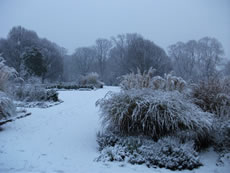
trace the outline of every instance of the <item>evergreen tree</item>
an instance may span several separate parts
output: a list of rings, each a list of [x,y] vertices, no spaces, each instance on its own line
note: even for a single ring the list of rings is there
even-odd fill
[[[39,50],[39,49],[32,47],[33,48],[28,48],[23,55],[23,62],[25,69],[27,73],[27,75],[32,76],[34,75],[42,78],[42,82],[44,79],[44,77],[47,71],[47,67],[45,66],[45,62],[44,57],[40,51]]]

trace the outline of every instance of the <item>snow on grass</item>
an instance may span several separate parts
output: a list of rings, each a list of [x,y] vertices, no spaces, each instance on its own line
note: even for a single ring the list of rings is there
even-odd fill
[[[127,163],[107,162],[109,163],[95,162],[94,160],[99,154],[97,149],[96,134],[100,127],[100,123],[98,110],[95,106],[96,100],[103,97],[109,91],[119,92],[119,88],[113,87],[106,87],[103,89],[88,91],[60,91],[60,99],[64,101],[62,104],[46,109],[34,108],[27,109],[32,115],[1,126],[3,129],[0,133],[0,173],[100,173],[132,173],[143,172],[148,173],[159,172],[161,173],[176,172],[158,168],[148,168],[143,165],[131,165]],[[198,169],[191,171],[177,171],[185,173],[188,172],[215,172],[223,173],[230,169],[230,164],[220,167],[216,167],[215,162],[218,156],[212,151],[203,154],[201,162],[204,160],[204,166]]]

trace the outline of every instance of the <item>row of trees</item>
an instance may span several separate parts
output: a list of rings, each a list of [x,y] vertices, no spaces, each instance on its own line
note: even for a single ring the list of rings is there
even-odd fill
[[[97,72],[105,83],[112,84],[117,84],[117,77],[132,72],[136,72],[138,68],[142,72],[152,67],[156,69],[157,74],[161,75],[172,70],[170,58],[167,55],[164,50],[149,40],[144,39],[141,35],[135,34],[127,34],[125,35],[118,35],[117,37],[113,37],[111,40],[105,39],[100,39],[96,40],[95,45],[88,47],[77,48],[71,57],[69,57],[69,62],[65,65],[69,66],[69,69],[68,73],[71,81],[79,78],[79,76],[87,74],[89,72]]]
[[[202,79],[202,80],[207,79],[209,79],[218,75],[220,75],[220,71],[224,58],[224,52],[223,48],[221,44],[217,39],[205,37],[197,41],[193,40],[189,41],[186,43],[179,42],[169,47],[169,56],[172,58],[173,62],[173,69],[175,72],[177,76],[181,76],[183,79],[188,80],[196,81]]]
[[[97,72],[100,76],[101,80],[108,84],[118,84],[118,77],[131,72],[137,72],[138,68],[142,73],[151,67],[156,69],[155,74],[160,76],[171,71],[175,72],[177,76],[181,76],[186,80],[195,82],[202,79],[208,79],[213,76],[219,75],[223,70],[223,63],[224,51],[220,42],[213,38],[206,37],[197,41],[192,40],[185,43],[179,42],[173,45],[169,46],[168,54],[153,42],[144,38],[138,34],[127,34],[119,35],[110,39],[97,39],[93,46],[77,48],[72,55],[68,55],[65,49],[46,39],[39,38],[35,31],[28,30],[20,26],[11,29],[6,39],[0,39],[0,53],[6,61],[7,65],[14,67],[22,78],[27,79],[34,75],[48,81],[76,81],[82,76],[92,72]],[[229,67],[230,63],[226,63],[224,73],[230,74]]]
[[[224,64],[224,51],[220,42],[214,38],[205,37],[197,41],[193,40],[186,42],[188,43],[179,42],[168,47],[168,56],[165,51],[151,41],[143,38],[141,35],[135,34],[128,34],[124,35],[119,35],[116,37],[112,37],[111,40],[103,39],[98,39],[94,46],[81,48],[76,49],[74,53],[70,58],[70,67],[69,76],[71,80],[78,78],[79,75],[83,75],[91,71],[95,71],[99,73],[103,81],[109,84],[117,84],[117,77],[132,72],[137,72],[138,68],[142,73],[152,67],[156,70],[155,74],[160,76],[171,71],[174,71],[175,75],[179,76],[188,81],[195,82],[208,79],[224,74],[230,74],[230,62]]]

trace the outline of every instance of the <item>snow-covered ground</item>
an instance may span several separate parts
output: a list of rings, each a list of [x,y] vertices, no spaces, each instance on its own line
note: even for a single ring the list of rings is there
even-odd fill
[[[35,108],[28,109],[29,112],[32,112],[32,115],[1,126],[3,129],[0,133],[0,173],[79,173],[138,173],[151,173],[155,172],[160,173],[177,172],[158,168],[156,169],[138,165],[132,165],[124,163],[109,163],[95,162],[94,160],[98,155],[96,139],[96,133],[100,127],[98,108],[95,107],[96,100],[103,97],[109,91],[119,91],[119,89],[115,87],[104,87],[106,88],[93,91],[60,91],[60,97],[64,102],[61,104],[47,109]],[[229,159],[224,166],[217,167],[216,164],[217,155],[212,151],[202,154],[201,160],[205,165],[197,169],[190,171],[177,171],[183,173],[187,172],[191,173],[195,172],[205,173],[203,172],[224,173],[230,172],[230,162],[228,165]]]

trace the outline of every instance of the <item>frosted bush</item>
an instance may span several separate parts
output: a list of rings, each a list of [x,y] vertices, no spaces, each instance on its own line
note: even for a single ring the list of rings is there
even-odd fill
[[[48,90],[47,89],[46,94],[45,100],[50,101],[54,101],[55,102],[59,101],[58,94],[59,93],[55,90],[51,89],[52,90]]]
[[[48,89],[57,89],[72,90],[76,90],[81,89],[90,90],[94,89],[94,86],[88,85],[81,85],[74,83],[61,83],[57,84],[52,84],[45,87]]]
[[[12,101],[5,92],[7,92],[9,88],[8,85],[10,81],[17,77],[17,73],[15,69],[7,66],[6,64],[5,66],[5,61],[0,55],[0,120],[2,119],[6,119],[11,116],[16,115],[16,110],[15,106]]]
[[[34,101],[39,101],[44,99],[42,98],[44,98],[46,94],[46,90],[45,89],[38,86],[27,84],[26,85],[22,85],[17,87],[15,91],[15,92],[14,96],[15,95],[16,100],[29,102]]]
[[[31,77],[27,80],[28,83],[33,85],[42,84],[42,79],[38,77],[33,76]]]
[[[16,70],[14,68],[8,67],[9,66],[5,65],[5,61],[0,55],[0,90],[5,91],[7,90],[7,86],[9,82],[15,78],[16,78],[17,74]]]
[[[180,92],[181,92],[185,89],[186,83],[181,77],[173,76],[172,74],[168,74],[164,76],[165,81],[165,85],[166,91],[171,91],[176,90]]]
[[[171,91],[176,90],[180,92],[182,92],[184,89],[186,85],[186,82],[180,77],[173,76],[172,74],[168,74],[163,77],[153,75],[155,71],[155,70],[151,68],[147,71],[149,72],[145,72],[142,74],[139,69],[136,75],[133,73],[122,76],[122,79],[120,85],[123,90],[136,89],[150,88],[154,90],[158,90]]]
[[[99,157],[95,160],[104,162],[109,161],[116,161],[120,162],[124,161],[133,164],[144,164],[149,167],[156,166],[160,167],[164,167],[173,170],[192,169],[198,167],[202,165],[199,160],[198,153],[194,150],[194,146],[193,142],[189,141],[185,143],[181,143],[179,139],[170,137],[166,137],[161,139],[157,142],[147,138],[141,137],[120,137],[115,135],[107,134],[98,135],[98,142],[101,149]],[[113,143],[111,143],[111,139],[113,139]]]
[[[153,68],[150,68],[147,72],[143,72],[143,74],[141,73],[139,69],[138,68],[137,74],[132,73],[125,75],[124,75],[120,78],[122,79],[120,85],[123,90],[126,90],[134,88],[136,89],[145,88],[150,88],[150,81],[153,77],[153,75],[155,71]]]
[[[16,108],[14,104],[13,103],[13,102],[4,92],[0,91],[0,120],[3,119],[7,119],[9,117],[16,115]]]
[[[25,84],[27,85],[22,85],[17,87],[14,92],[15,99],[21,101],[31,102],[36,101],[58,101],[58,93],[54,90],[47,90],[43,87],[39,86],[41,85],[37,85]]]
[[[227,79],[214,79],[207,81],[203,81],[193,86],[191,95],[194,99],[194,103],[196,104],[205,111],[207,111],[215,114],[220,117],[225,116],[226,116],[230,117],[230,78],[225,78]]]
[[[230,120],[225,118],[219,118],[215,120],[214,127],[214,131],[213,136],[214,146],[215,150],[216,150],[221,153],[229,153],[230,151]]]
[[[101,152],[101,154],[97,159],[97,161],[124,161],[125,158],[129,156],[129,154],[126,148],[119,145],[114,145],[116,146],[108,146],[104,148]]]
[[[99,80],[99,75],[97,73],[93,72],[91,73],[90,73],[86,75],[81,77],[80,82],[79,80],[80,85],[89,85],[93,86],[97,88],[101,88],[103,87],[103,83]]]
[[[160,139],[157,143],[151,143],[151,141],[149,141],[140,147],[141,156],[142,155],[144,155],[146,160],[148,160],[149,164],[154,165],[156,165],[160,167],[163,167],[174,170],[179,169],[179,170],[184,169],[191,169],[196,168],[202,165],[199,160],[198,154],[194,149],[194,143],[191,141],[185,143],[181,143],[179,139],[170,137]]]
[[[118,93],[110,93],[106,95],[103,99],[97,101],[96,105],[100,106],[101,115],[103,127],[108,131],[117,132],[120,134],[131,135],[143,135],[150,136],[155,139],[159,138],[166,135],[175,133],[179,131],[189,130],[194,131],[199,139],[203,137],[207,137],[211,130],[212,122],[212,115],[208,113],[205,113],[192,103],[180,93],[176,91],[164,92],[166,91],[154,91],[150,89],[143,90],[133,90],[125,91]]]
[[[112,133],[102,133],[100,131],[97,135],[97,142],[99,146],[99,151],[103,150],[105,147],[110,146],[110,147],[114,147],[116,143],[117,143],[120,138]]]

